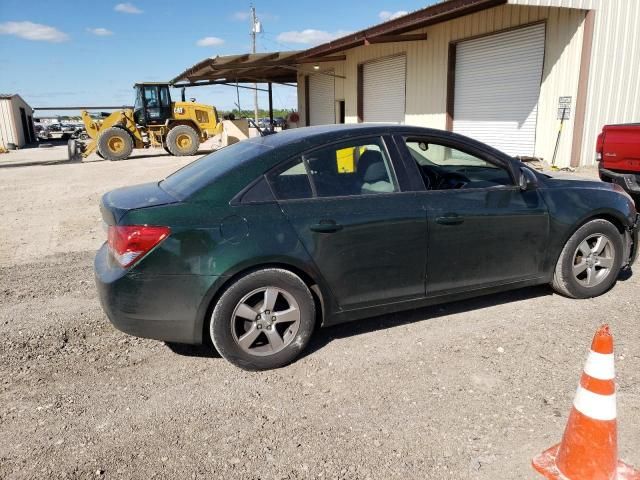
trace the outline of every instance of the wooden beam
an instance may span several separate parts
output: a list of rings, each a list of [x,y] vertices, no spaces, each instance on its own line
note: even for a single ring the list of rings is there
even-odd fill
[[[364,39],[364,44],[367,45],[383,43],[391,43],[413,41],[422,41],[427,40],[427,32],[422,34],[415,34],[393,35],[381,35],[373,37],[368,37]]]
[[[446,101],[446,124],[445,129],[448,131],[453,131],[454,108],[455,96],[455,80],[456,58],[456,53],[457,45],[454,41],[449,44],[448,55],[447,82]]]
[[[336,56],[314,57],[309,57],[297,60],[293,62],[298,64],[311,63],[333,62],[334,61],[342,61],[346,60],[346,55],[334,55]]]
[[[264,61],[278,59],[280,55],[280,52],[274,52],[276,53],[271,53],[271,54],[260,57],[259,61]]]
[[[201,83],[181,84],[175,84],[174,87],[177,88],[186,88],[206,86],[217,85],[222,85],[241,88],[251,90],[255,90],[259,91],[268,92],[268,89],[259,88],[255,88],[252,86],[247,86],[239,84],[237,85],[234,83],[227,81],[201,81]]]
[[[363,123],[364,99],[363,97],[364,91],[363,64],[359,64],[357,68],[357,117],[358,123]]]
[[[239,57],[229,61],[230,62],[220,62],[219,65],[224,65],[231,62],[235,63],[239,63],[244,62],[249,59],[250,55],[251,54],[243,54],[239,56]],[[215,63],[218,58],[217,56],[216,58],[212,59],[212,63]]]
[[[309,85],[309,77],[307,74],[304,78],[304,88],[305,96],[304,100],[305,106],[305,126],[310,126],[310,103],[309,94],[310,90]]]
[[[571,167],[576,167],[580,165],[584,132],[588,88],[592,47],[596,12],[590,9],[586,14],[583,31],[583,42],[582,46],[577,95],[575,102],[575,114],[570,163]],[[602,15],[604,13],[600,12],[598,14]]]

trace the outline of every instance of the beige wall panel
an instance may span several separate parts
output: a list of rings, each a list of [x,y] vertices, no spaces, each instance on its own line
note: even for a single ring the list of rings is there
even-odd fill
[[[616,123],[640,122],[640,44],[640,0],[608,0],[601,3],[595,14],[595,22],[585,120],[585,127],[582,148],[581,165],[595,164],[595,145],[597,136],[605,124]]]
[[[592,9],[599,8],[602,0],[508,0],[508,4],[515,4],[531,6],[554,7],[558,7],[580,9]],[[627,0],[631,2],[636,0]]]

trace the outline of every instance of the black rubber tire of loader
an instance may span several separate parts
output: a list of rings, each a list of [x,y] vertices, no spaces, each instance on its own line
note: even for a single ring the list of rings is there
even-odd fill
[[[168,132],[166,139],[166,146],[170,153],[175,156],[188,156],[197,154],[200,144],[200,140],[196,131],[191,127],[187,125],[177,125]]]
[[[123,160],[129,157],[133,149],[133,140],[130,135],[125,129],[117,127],[110,127],[103,131],[98,138],[97,145],[98,151],[103,158],[113,161]],[[116,138],[120,140],[119,142],[115,142]],[[117,144],[118,148],[114,148]]]

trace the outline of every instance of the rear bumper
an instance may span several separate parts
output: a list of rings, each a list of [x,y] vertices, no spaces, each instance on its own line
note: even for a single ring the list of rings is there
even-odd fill
[[[635,195],[640,195],[640,175],[631,173],[620,173],[609,170],[599,166],[599,175],[601,180],[617,184],[621,186],[626,191]]]
[[[95,279],[101,305],[112,324],[120,331],[135,336],[179,343],[198,344],[202,343],[202,322],[198,317],[199,308],[207,292],[217,277],[190,275],[153,275],[137,272],[135,267],[131,270],[122,269],[111,260],[105,244],[97,252],[94,263]]]

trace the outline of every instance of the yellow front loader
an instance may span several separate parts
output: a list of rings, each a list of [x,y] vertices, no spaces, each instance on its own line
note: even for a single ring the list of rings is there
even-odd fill
[[[81,113],[89,141],[81,143],[74,140],[69,141],[69,159],[85,158],[95,151],[100,156],[109,160],[122,160],[128,158],[134,148],[162,147],[169,153],[176,156],[195,155],[202,142],[223,132],[223,127],[215,107],[187,101],[171,102],[169,85],[165,83],[140,83],[135,85],[136,97],[134,108],[116,111],[102,119],[94,120],[85,110]]]

